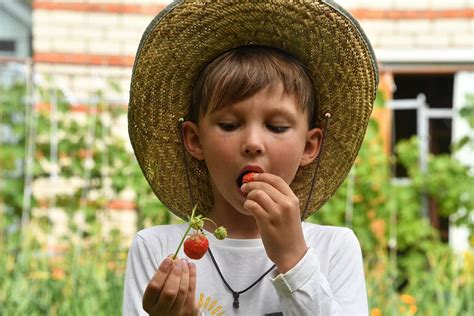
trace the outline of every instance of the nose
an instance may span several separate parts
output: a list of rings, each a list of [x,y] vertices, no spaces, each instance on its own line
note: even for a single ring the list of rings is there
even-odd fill
[[[242,144],[242,154],[249,156],[250,155],[251,156],[260,155],[264,153],[265,151],[264,141],[262,133],[257,130],[259,129],[253,128],[249,128],[247,132],[246,134],[245,132],[244,138]]]

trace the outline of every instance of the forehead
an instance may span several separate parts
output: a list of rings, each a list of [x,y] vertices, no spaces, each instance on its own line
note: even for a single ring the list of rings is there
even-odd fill
[[[276,116],[280,115],[285,116],[291,116],[297,119],[301,118],[306,119],[306,110],[298,105],[298,98],[293,94],[285,92],[281,83],[277,87],[267,87],[258,91],[258,92],[245,99],[227,104],[223,104],[217,108],[209,112],[208,114],[234,114],[239,116],[250,115],[250,116],[255,115]]]
[[[209,109],[209,112],[213,112],[225,109],[230,109],[235,108],[239,105],[245,105],[249,107],[265,107],[269,109],[277,109],[300,110],[305,113],[303,108],[298,105],[298,97],[293,93],[285,91],[282,81],[276,83],[265,87],[256,91],[256,92],[249,96],[240,100],[236,100],[222,103],[217,106],[213,109]]]

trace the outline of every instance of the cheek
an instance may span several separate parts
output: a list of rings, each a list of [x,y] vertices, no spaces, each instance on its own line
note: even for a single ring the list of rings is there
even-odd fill
[[[203,145],[203,149],[204,159],[208,167],[209,171],[218,171],[220,172],[228,168],[229,164],[236,155],[235,151],[235,147],[232,141],[228,139],[224,139],[221,137],[209,137]]]
[[[233,152],[234,148],[233,144],[231,140],[227,139],[218,136],[216,137],[212,137],[208,138],[203,146],[204,154],[207,158],[214,159],[216,158],[221,159],[221,157],[229,156],[234,154]]]
[[[300,161],[298,160],[292,159],[288,161],[286,161],[284,168],[284,175],[283,179],[289,184],[292,182],[300,165]]]
[[[285,146],[286,150],[282,151],[280,146],[278,150],[278,155],[274,155],[276,162],[281,173],[282,178],[288,183],[291,183],[300,165],[302,156],[304,151],[304,145],[294,142],[288,142]]]

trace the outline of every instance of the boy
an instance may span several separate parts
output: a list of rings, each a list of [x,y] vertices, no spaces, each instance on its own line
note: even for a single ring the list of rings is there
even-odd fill
[[[139,232],[130,249],[126,272],[123,314],[128,315],[235,315],[367,315],[368,311],[361,253],[356,237],[349,229],[308,224],[301,221],[322,206],[344,180],[356,156],[366,129],[377,85],[377,69],[373,53],[362,31],[348,13],[330,1],[179,1],[168,6],[149,26],[140,45],[133,73],[129,114],[130,136],[139,164],[157,196],[176,215],[185,218],[197,202],[199,212],[228,229],[228,239],[219,242],[208,232],[210,250],[200,261],[172,260],[167,257],[174,252],[188,224],[153,227]],[[252,182],[244,183],[243,177],[250,172],[254,173]]]

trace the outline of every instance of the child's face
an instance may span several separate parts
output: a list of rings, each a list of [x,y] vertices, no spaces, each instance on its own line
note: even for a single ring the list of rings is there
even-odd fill
[[[286,183],[290,184],[300,166],[308,164],[316,157],[321,137],[321,129],[308,130],[308,123],[307,113],[299,108],[294,97],[283,93],[283,88],[281,84],[273,89],[264,89],[248,99],[218,109],[201,117],[197,126],[190,122],[185,131],[187,148],[195,158],[204,159],[212,179],[215,204],[224,203],[245,214],[249,214],[242,206],[245,200],[245,195],[240,191],[241,177],[245,170],[251,170],[279,175]],[[195,136],[189,137],[190,133]]]

